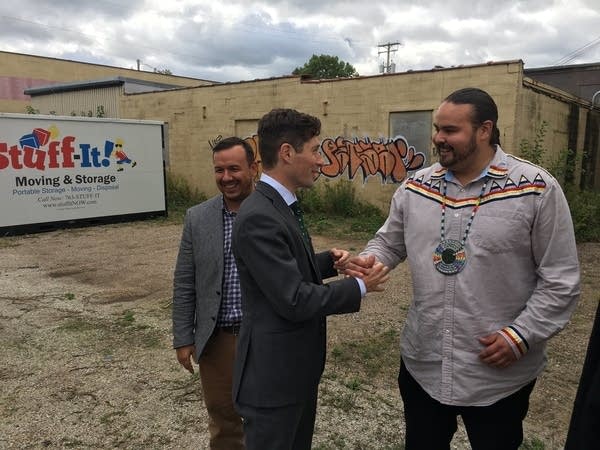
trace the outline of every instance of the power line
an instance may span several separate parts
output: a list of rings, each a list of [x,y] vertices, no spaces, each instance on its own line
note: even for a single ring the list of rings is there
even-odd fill
[[[563,65],[569,63],[588,50],[597,45],[600,44],[600,36],[597,37],[583,46],[566,55],[555,63],[552,65]]]

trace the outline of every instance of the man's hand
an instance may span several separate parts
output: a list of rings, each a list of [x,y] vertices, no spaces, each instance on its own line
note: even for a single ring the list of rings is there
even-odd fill
[[[366,256],[356,256],[348,258],[345,263],[343,267],[338,269],[338,271],[346,275],[361,278],[368,274],[373,267],[376,262],[376,259],[374,255],[370,255]]]
[[[350,257],[350,253],[348,251],[335,248],[330,249],[330,254],[334,262],[334,268],[339,271],[343,273],[343,269]]]
[[[368,273],[361,277],[365,284],[367,292],[383,291],[384,287],[380,285],[386,282],[389,278],[388,271],[389,273],[389,268],[382,263],[376,262],[369,270],[368,268]]]
[[[509,343],[498,333],[494,333],[489,335],[479,338],[480,343],[485,346],[484,350],[479,354],[479,358],[486,364],[499,368],[503,368],[507,367],[518,359],[517,358]]]
[[[180,347],[176,349],[177,358],[179,363],[192,374],[194,373],[193,364],[193,355],[195,351],[195,345],[187,345],[189,346]]]

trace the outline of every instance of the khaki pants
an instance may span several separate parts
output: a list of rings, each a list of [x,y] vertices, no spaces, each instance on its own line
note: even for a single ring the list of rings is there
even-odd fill
[[[244,441],[242,420],[234,409],[232,397],[232,376],[236,342],[236,336],[217,329],[208,341],[206,346],[199,360],[199,370],[205,404],[209,417],[210,449],[215,450],[231,450],[244,449]]]

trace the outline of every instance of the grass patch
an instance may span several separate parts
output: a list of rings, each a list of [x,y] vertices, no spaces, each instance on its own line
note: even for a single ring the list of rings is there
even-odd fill
[[[339,367],[347,368],[350,367],[353,372],[357,372],[369,379],[373,378],[385,372],[396,372],[398,365],[398,332],[395,330],[387,330],[385,332],[359,340],[344,342],[333,347],[330,353],[330,370],[334,371]],[[363,383],[360,378],[355,378],[345,385],[352,390],[359,389]]]
[[[62,331],[78,333],[101,330],[105,328],[101,323],[89,321],[82,318],[75,318],[68,320],[64,323],[58,326],[58,330]]]
[[[545,450],[545,444],[539,439],[535,437],[531,438],[525,438],[522,444],[519,448],[521,450]]]
[[[84,335],[87,343],[97,349],[101,354],[113,356],[114,349],[134,347],[148,349],[159,348],[164,345],[163,341],[164,333],[159,330],[152,328],[148,325],[136,323],[134,315],[132,311],[127,311],[115,321],[110,321],[101,319],[95,320],[88,320],[81,318],[76,318],[70,319],[57,327],[57,331]]]

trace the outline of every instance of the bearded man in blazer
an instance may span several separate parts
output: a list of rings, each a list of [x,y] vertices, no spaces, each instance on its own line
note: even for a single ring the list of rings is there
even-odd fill
[[[349,256],[348,252],[336,249],[316,254],[301,220],[292,210],[298,188],[311,188],[324,163],[320,150],[320,121],[315,117],[290,109],[275,109],[261,119],[258,126],[259,149],[263,172],[254,192],[242,203],[233,230],[233,247],[240,278],[243,317],[234,367],[233,395],[236,408],[244,420],[244,431],[247,450],[310,449],[315,421],[318,384],[324,368],[326,348],[326,315],[357,312],[365,293],[382,289],[381,284],[388,280],[387,268],[378,263],[360,279],[349,277],[323,284],[321,279],[337,275],[336,267],[342,267]]]
[[[173,343],[179,363],[190,372],[194,373],[193,360],[198,362],[204,400],[209,416],[210,450],[240,450],[244,448],[243,430],[241,418],[234,409],[232,398],[232,374],[236,340],[241,320],[241,301],[239,281],[231,247],[231,234],[236,214],[243,200],[253,191],[257,168],[253,150],[248,143],[237,137],[231,137],[219,141],[213,148],[213,164],[216,184],[221,194],[189,209],[186,213],[182,237],[174,275],[173,312]]]

